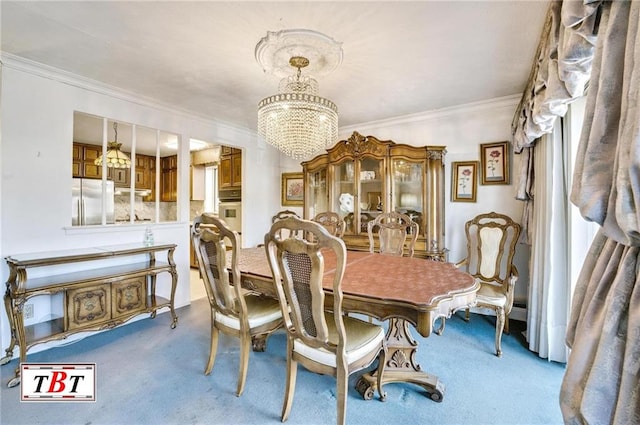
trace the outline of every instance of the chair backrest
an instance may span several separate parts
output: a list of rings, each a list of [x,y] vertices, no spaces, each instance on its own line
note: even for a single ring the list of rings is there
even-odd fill
[[[296,212],[289,210],[282,210],[272,217],[272,224],[278,221],[286,218],[293,217],[299,218],[299,216]]]
[[[237,232],[231,230],[224,221],[210,214],[205,214],[194,218],[191,234],[192,241],[199,266],[200,273],[203,280],[211,307],[225,315],[239,318],[241,323],[248,327],[247,309],[244,298],[241,294],[241,285],[231,285],[232,281],[236,283],[241,281],[238,263],[239,236]]]
[[[300,216],[295,212],[291,210],[282,210],[272,217],[272,224],[277,222],[278,221],[291,217],[300,218]]]
[[[287,218],[273,224],[269,232],[265,236],[265,247],[281,306],[287,331],[291,337],[300,340],[309,346],[316,348],[321,347],[335,353],[341,352],[344,356],[345,331],[342,315],[342,296],[341,284],[346,262],[346,247],[342,240],[333,236],[321,225],[311,221],[294,218]],[[325,273],[333,270],[332,284],[334,300],[333,310],[336,328],[338,332],[339,342],[338,346],[329,343],[329,336],[325,313],[325,294],[323,290],[323,280]],[[281,238],[280,233],[284,230],[291,234],[304,234],[311,237],[299,238],[293,237]],[[330,257],[329,270],[325,269],[326,263],[325,256]]]
[[[332,236],[342,237],[344,234],[346,224],[344,220],[340,216],[338,213],[328,211],[326,212],[322,212],[316,215],[312,220],[324,226]]]
[[[466,223],[465,230],[467,241],[467,272],[485,283],[495,283],[502,285],[505,289],[512,271],[515,249],[521,230],[521,226],[506,215],[492,212],[491,213],[481,214]]]
[[[402,256],[404,252],[405,244],[409,236],[408,252],[408,256],[413,257],[419,229],[418,224],[405,214],[393,212],[379,214],[374,220],[369,221],[367,229],[369,238],[370,252],[374,252],[375,246],[374,234],[376,227],[377,229],[379,248],[379,252],[383,254]]]

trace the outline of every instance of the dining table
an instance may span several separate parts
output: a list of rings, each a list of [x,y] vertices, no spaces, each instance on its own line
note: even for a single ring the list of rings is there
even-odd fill
[[[429,337],[433,332],[444,330],[444,320],[458,310],[468,308],[474,305],[479,284],[471,275],[457,268],[451,263],[412,257],[401,257],[361,251],[348,251],[341,287],[343,294],[343,312],[349,314],[361,314],[388,322],[386,333],[387,356],[382,383],[402,382],[416,384],[424,388],[432,400],[442,402],[445,386],[435,375],[423,371],[417,362],[418,342],[412,334],[412,325],[422,337]],[[278,298],[264,247],[240,249],[238,261],[243,288],[265,295]],[[324,272],[325,304],[328,309],[333,307],[332,285],[335,268],[335,257],[328,252],[324,256]],[[372,398],[377,388],[376,370],[363,374],[357,382],[356,389],[367,400]],[[264,346],[264,342],[257,344],[254,340],[254,348]]]

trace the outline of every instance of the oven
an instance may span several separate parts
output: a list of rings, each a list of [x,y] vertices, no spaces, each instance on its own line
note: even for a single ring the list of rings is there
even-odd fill
[[[242,218],[241,201],[223,201],[221,200],[219,204],[219,217],[223,219],[231,229],[241,234],[242,230]]]

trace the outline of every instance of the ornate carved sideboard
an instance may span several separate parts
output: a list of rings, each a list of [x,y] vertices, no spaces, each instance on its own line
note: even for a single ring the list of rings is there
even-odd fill
[[[150,313],[153,319],[158,309],[169,307],[172,316],[171,329],[175,328],[178,320],[174,308],[174,303],[177,280],[177,273],[173,255],[176,244],[158,244],[150,246],[137,243],[131,244],[9,256],[5,258],[10,270],[4,300],[11,332],[11,340],[4,357],[0,361],[0,366],[9,363],[13,356],[14,346],[19,345],[21,363],[26,361],[27,351],[35,345],[51,341],[65,339],[73,333],[111,329],[143,313]],[[51,309],[48,320],[25,326],[25,306],[45,297]],[[156,276],[164,271],[171,275],[170,300],[156,295]],[[20,382],[20,367],[17,367],[14,378],[7,383],[10,388]],[[166,251],[166,261],[156,261],[156,254]],[[72,263],[83,270],[66,272]],[[99,262],[113,260],[116,264],[103,264]],[[27,270],[32,272],[33,277],[28,277]]]
[[[322,154],[303,163],[305,191],[304,215],[308,220],[320,212],[331,211],[338,213],[346,222],[346,231],[343,238],[349,249],[358,250],[368,250],[367,223],[383,212],[398,211],[408,215],[419,224],[419,233],[415,252],[416,256],[442,261],[446,261],[444,199],[444,158],[446,151],[445,146],[425,146],[419,147],[387,141],[382,141],[373,136],[363,136],[355,131],[349,139],[341,141]]]

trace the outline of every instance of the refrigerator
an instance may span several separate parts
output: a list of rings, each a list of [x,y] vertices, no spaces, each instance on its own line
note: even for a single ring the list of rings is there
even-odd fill
[[[95,179],[73,178],[72,193],[72,226],[93,225],[98,225],[102,224],[103,195],[103,181]],[[106,191],[104,199],[104,205],[106,213],[106,224],[111,224],[115,223],[114,216],[114,181],[106,181]]]

